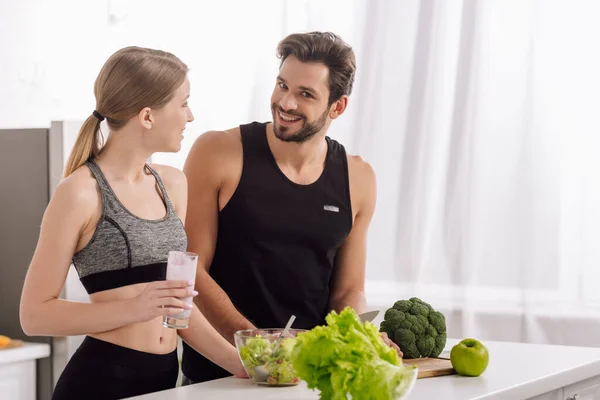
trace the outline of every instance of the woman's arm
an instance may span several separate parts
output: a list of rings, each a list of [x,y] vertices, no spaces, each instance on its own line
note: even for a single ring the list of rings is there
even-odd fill
[[[236,348],[220,335],[200,311],[194,303],[190,318],[189,327],[178,331],[179,336],[190,346],[210,360],[238,377],[248,377],[242,365]],[[161,175],[176,212],[184,224],[185,224],[187,208],[187,180],[182,171],[171,167],[159,166],[154,166],[161,169]]]
[[[157,282],[149,285],[145,291],[135,299],[100,303],[80,303],[59,299],[80,235],[88,224],[97,222],[91,220],[100,202],[95,185],[88,185],[81,173],[77,172],[59,184],[43,216],[38,243],[26,276],[22,293],[20,308],[20,318],[23,331],[29,336],[60,336],[77,335],[103,332],[166,314],[176,314],[182,308],[161,308],[160,305],[165,304],[181,307],[182,302],[174,297],[159,297],[159,290],[170,286],[171,296],[180,297],[181,293],[186,293],[185,289],[178,289],[186,286],[188,282]],[[148,302],[149,297],[153,299],[153,303]]]
[[[190,319],[189,327],[178,331],[181,338],[188,344],[198,352],[211,361],[230,372],[234,375],[241,378],[248,377],[242,365],[236,348],[233,346],[218,333],[199,310],[195,304]]]

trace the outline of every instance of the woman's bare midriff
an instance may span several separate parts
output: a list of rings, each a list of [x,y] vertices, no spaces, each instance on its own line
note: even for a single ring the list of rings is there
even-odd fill
[[[124,347],[144,352],[156,354],[166,354],[171,352],[176,349],[177,343],[177,330],[163,327],[162,322],[162,317],[158,317],[149,321],[129,325],[118,328],[114,330],[89,335],[89,336]],[[143,291],[148,283],[142,283],[95,293],[89,296],[92,303],[96,303],[125,300],[134,298]]]

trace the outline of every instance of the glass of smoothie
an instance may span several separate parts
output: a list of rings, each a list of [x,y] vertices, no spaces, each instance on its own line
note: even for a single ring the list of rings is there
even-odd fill
[[[168,258],[166,276],[166,280],[185,280],[195,282],[198,257],[196,253],[177,251],[169,251]],[[188,328],[191,314],[191,309],[185,310],[178,314],[173,316],[163,316],[163,326],[175,329],[183,329]],[[193,296],[180,299],[187,304],[192,304],[193,300]]]

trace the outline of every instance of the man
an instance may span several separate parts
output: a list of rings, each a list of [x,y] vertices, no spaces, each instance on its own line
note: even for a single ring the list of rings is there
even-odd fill
[[[354,52],[339,37],[331,33],[314,32],[306,34],[292,34],[279,43],[280,68],[271,100],[273,123],[252,123],[220,132],[208,132],[200,136],[193,145],[184,168],[189,184],[187,227],[190,250],[200,255],[196,286],[200,294],[196,298],[199,308],[220,333],[233,343],[234,332],[243,329],[283,327],[291,315],[297,315],[293,328],[309,329],[324,323],[324,317],[332,309],[338,311],[349,305],[358,313],[367,312],[364,291],[367,232],[376,204],[376,182],[373,168],[358,156],[347,155],[342,145],[326,136],[330,123],[344,113],[351,93],[356,69]],[[186,385],[231,375],[203,357],[184,343],[182,367]],[[385,342],[394,346],[384,335]]]

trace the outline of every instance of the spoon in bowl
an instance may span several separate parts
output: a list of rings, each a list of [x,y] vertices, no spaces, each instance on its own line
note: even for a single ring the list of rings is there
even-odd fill
[[[269,376],[269,372],[264,364],[259,366],[255,367],[254,371],[255,373],[255,377],[256,381],[261,382],[266,382]],[[283,331],[279,337],[277,341],[273,351],[271,354],[275,354],[277,351],[283,339],[287,334],[290,328],[296,317],[293,314],[288,321]]]

